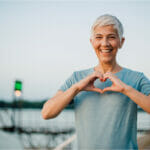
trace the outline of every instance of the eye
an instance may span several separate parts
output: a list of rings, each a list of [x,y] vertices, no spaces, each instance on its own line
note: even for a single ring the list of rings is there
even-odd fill
[[[103,38],[99,36],[97,37],[95,38],[97,39],[101,39]]]
[[[113,36],[108,37],[111,39],[115,39],[117,37]]]

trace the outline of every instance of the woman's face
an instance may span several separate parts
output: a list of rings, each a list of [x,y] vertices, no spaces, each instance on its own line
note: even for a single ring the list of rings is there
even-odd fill
[[[100,62],[103,63],[110,64],[116,61],[116,56],[118,49],[122,47],[124,40],[124,38],[122,38],[121,42],[120,40],[116,29],[114,29],[113,25],[106,25],[108,26],[103,26],[101,27],[97,26],[94,31],[93,37],[90,40],[93,47]]]

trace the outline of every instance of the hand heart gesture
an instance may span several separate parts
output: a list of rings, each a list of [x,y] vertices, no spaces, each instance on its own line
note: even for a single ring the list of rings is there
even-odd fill
[[[83,79],[77,83],[77,84],[79,91],[93,91],[101,93],[103,93],[107,91],[123,92],[126,86],[126,84],[124,83],[113,74],[109,72],[104,74],[104,75],[97,71],[95,71],[95,72]],[[108,79],[110,79],[111,80],[113,84],[109,87],[107,87],[103,89],[98,88],[94,86],[94,82],[97,78],[98,79],[102,82],[104,82]]]

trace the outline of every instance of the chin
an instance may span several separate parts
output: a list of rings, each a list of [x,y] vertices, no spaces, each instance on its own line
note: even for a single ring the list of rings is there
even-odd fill
[[[113,60],[111,59],[100,59],[100,62],[106,64],[112,64]]]

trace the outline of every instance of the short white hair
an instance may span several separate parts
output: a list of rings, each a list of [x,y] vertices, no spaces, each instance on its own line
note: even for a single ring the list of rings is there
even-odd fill
[[[119,37],[120,38],[120,42],[123,36],[123,33],[124,31],[122,23],[121,23],[117,17],[107,14],[105,14],[103,15],[98,17],[92,26],[91,31],[91,37],[93,37],[94,31],[97,26],[101,27],[102,26],[110,25],[114,25],[114,29],[116,29]]]

